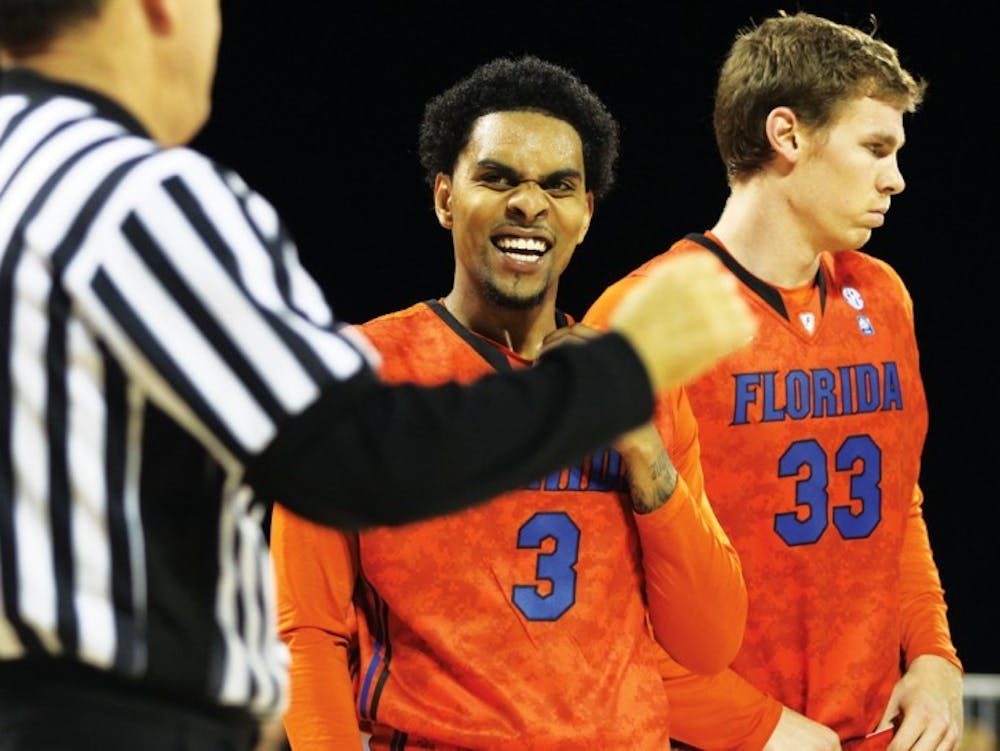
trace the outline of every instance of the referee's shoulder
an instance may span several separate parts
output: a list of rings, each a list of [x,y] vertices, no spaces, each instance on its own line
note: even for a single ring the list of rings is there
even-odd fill
[[[209,156],[189,146],[184,145],[172,146],[162,146],[143,136],[152,146],[137,166],[137,173],[142,174],[148,172],[151,176],[160,179],[170,174],[186,180],[197,181],[206,179],[221,180],[234,192],[240,194],[249,194],[250,190],[246,183],[233,169],[221,164]],[[138,137],[133,134],[123,134],[123,138]]]
[[[120,182],[115,193],[129,205],[140,205],[148,198],[151,192],[158,193],[166,190],[174,200],[180,200],[181,195],[187,195],[200,204],[216,202],[222,197],[226,203],[235,198],[235,205],[254,205],[265,202],[234,169],[189,146],[164,147],[149,141],[151,148],[120,175]],[[135,134],[124,134],[122,138],[136,138]],[[270,214],[271,210],[259,212]]]

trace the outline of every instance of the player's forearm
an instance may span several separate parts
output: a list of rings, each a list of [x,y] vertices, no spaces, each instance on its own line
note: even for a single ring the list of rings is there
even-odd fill
[[[692,499],[686,483],[680,478],[669,503],[658,511],[635,517],[641,540],[649,610],[657,640],[676,660],[693,671],[707,674],[716,672],[728,666],[741,646],[747,612],[747,593],[738,556],[728,541],[699,511],[699,503]]]
[[[283,718],[290,744],[297,751],[333,751],[361,749],[361,736],[354,705],[353,689],[348,666],[346,643],[318,629],[300,628],[284,635],[291,654],[290,675],[290,702]]]
[[[691,673],[669,658],[664,658],[660,666],[671,711],[671,737],[697,748],[723,748],[735,751],[760,751],[777,726],[782,713],[782,705],[759,690],[730,669],[708,676]]]
[[[944,658],[960,669],[961,665],[954,646],[947,617],[947,609],[939,572],[932,553],[926,525],[922,513],[922,496],[919,488],[915,488],[909,515],[906,520],[900,564],[901,640],[906,666],[921,655],[935,655]]]

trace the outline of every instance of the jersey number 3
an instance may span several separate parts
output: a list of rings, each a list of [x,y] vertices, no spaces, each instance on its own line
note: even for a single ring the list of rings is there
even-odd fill
[[[514,585],[512,599],[515,605],[528,620],[553,621],[563,615],[575,602],[577,574],[575,568],[578,561],[580,530],[567,514],[559,512],[536,513],[520,528],[518,534],[518,548],[539,549],[547,538],[552,538],[555,544],[551,551],[537,554],[536,579],[550,582],[551,588],[547,594],[541,594],[538,585]]]
[[[836,452],[834,459],[834,472],[850,472],[850,498],[853,503],[831,503],[828,490],[829,479],[827,454],[816,440],[805,440],[792,443],[779,460],[778,477],[801,477],[796,483],[795,505],[803,512],[776,513],[774,526],[776,533],[790,546],[817,543],[831,522],[844,539],[868,538],[881,520],[881,450],[868,435],[855,435],[847,438]]]

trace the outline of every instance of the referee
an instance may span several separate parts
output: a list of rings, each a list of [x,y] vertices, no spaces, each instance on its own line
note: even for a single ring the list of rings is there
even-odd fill
[[[231,172],[183,147],[207,119],[220,27],[218,0],[0,0],[0,324],[0,751],[168,751],[248,749],[256,742],[261,721],[278,717],[285,701],[287,657],[276,635],[270,564],[261,522],[268,501],[280,498],[290,509],[318,522],[349,528],[402,523],[452,511],[527,482],[583,455],[651,416],[653,390],[691,376],[749,338],[754,323],[714,268],[683,267],[650,283],[618,321],[618,331],[581,346],[559,348],[529,372],[489,378],[470,388],[386,387],[377,380],[377,357],[358,333],[335,320],[272,207]],[[689,321],[655,323],[656,296],[704,285]]]

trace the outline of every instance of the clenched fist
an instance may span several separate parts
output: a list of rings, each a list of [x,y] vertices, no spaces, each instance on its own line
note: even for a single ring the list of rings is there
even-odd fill
[[[659,264],[624,296],[608,318],[608,326],[627,337],[645,364],[655,391],[688,382],[709,368],[720,358],[748,344],[756,331],[757,320],[738,290],[736,280],[715,257],[705,254],[691,254],[667,259]]]

